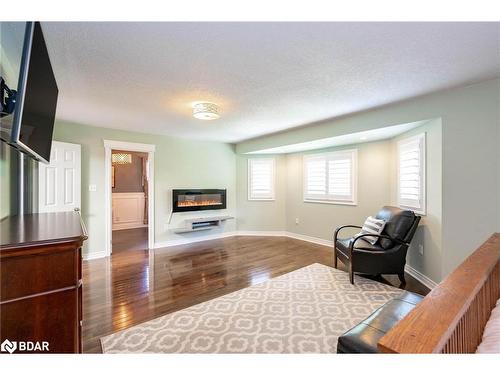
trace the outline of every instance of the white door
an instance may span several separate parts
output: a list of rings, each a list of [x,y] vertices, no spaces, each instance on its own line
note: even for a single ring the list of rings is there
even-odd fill
[[[39,212],[54,212],[71,211],[76,208],[80,208],[81,198],[81,146],[76,144],[53,141],[52,144],[50,164],[39,163]]]

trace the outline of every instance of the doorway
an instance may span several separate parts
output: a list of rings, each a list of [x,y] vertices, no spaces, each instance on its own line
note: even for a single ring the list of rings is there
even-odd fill
[[[147,230],[148,224],[148,175],[147,171],[148,153],[112,149],[111,154],[111,173],[112,195],[112,251],[116,252],[120,251],[141,250],[148,249],[148,234]]]
[[[106,233],[106,252],[108,256],[115,252],[152,249],[154,244],[154,145],[137,143],[104,140],[105,151]]]

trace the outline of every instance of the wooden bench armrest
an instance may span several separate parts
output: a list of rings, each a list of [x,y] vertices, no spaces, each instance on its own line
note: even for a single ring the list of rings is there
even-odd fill
[[[410,313],[393,327],[378,343],[379,351],[389,353],[473,353],[481,341],[484,328],[492,310],[500,296],[500,233],[495,233],[425,297]]]

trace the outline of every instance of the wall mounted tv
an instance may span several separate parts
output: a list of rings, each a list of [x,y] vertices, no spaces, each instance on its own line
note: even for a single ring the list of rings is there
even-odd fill
[[[46,163],[50,161],[51,146],[58,95],[58,89],[41,26],[39,22],[27,22],[25,31],[17,85],[17,90],[10,89],[7,81],[2,79],[1,95],[2,103],[0,122],[0,129],[1,139],[33,158]]]

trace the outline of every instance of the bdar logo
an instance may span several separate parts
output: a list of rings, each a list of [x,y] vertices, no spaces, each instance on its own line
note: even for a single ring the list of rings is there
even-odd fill
[[[12,342],[7,339],[5,340],[4,340],[0,346],[0,350],[3,352],[8,352],[12,354],[17,348],[17,344],[14,340],[14,342]]]

